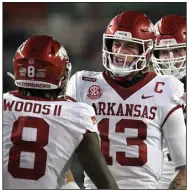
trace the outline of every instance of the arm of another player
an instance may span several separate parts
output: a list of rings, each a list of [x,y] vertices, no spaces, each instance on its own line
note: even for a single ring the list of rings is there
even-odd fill
[[[101,152],[100,148],[99,139],[97,134],[93,132],[87,132],[84,136],[82,141],[80,144],[77,149],[77,153],[81,164],[83,168],[87,174],[99,190],[100,189],[118,189],[118,187],[114,179],[109,170],[105,160]]]
[[[185,169],[186,165],[186,128],[184,120],[183,112],[182,107],[178,105],[170,111],[164,124],[162,130],[168,145],[172,160],[174,164],[175,168],[175,172],[169,188],[172,189],[179,189],[185,186],[186,184],[186,173]]]
[[[84,130],[84,132],[81,136],[82,141],[80,143],[77,149],[77,153],[81,164],[83,168],[97,188],[106,189],[118,189],[118,187],[116,183],[109,170],[105,160],[101,152],[100,148],[100,144],[98,132],[98,127],[94,109],[93,108],[93,107],[84,103],[79,103],[82,107],[79,113],[79,127]]]
[[[178,167],[175,172],[170,183],[169,188],[170,189],[186,189],[186,167],[184,166],[180,167]]]

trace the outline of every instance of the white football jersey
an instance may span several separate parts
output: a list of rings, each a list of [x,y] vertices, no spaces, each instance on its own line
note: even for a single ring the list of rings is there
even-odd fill
[[[171,159],[171,156],[170,156],[167,143],[165,139],[163,139],[163,157],[164,155],[163,162],[163,167],[162,171],[161,178],[159,181],[159,189],[168,189],[169,187],[169,185],[175,171],[175,168]],[[186,109],[182,110],[184,111],[184,117],[186,120]],[[184,100],[186,103],[186,91],[184,94]]]
[[[60,176],[61,171],[66,167],[75,150],[78,146],[87,130],[98,133],[94,110],[91,106],[84,103],[73,102],[62,99],[54,101],[47,101],[41,98],[25,96],[16,91],[3,94],[4,101],[3,124],[3,183],[5,189],[53,189],[57,188],[57,181]]]
[[[108,72],[100,72],[80,71],[73,75],[68,85],[67,94],[74,98],[78,101],[86,103],[94,107],[98,123],[98,127],[101,139],[101,148],[110,170],[118,184],[119,188],[126,189],[153,189],[158,188],[158,181],[161,177],[163,157],[162,152],[162,141],[163,137],[162,132],[162,126],[164,126],[170,114],[182,104],[180,99],[183,94],[183,84],[173,77],[163,76],[150,72],[143,80],[128,88],[123,88],[122,86],[118,85],[108,76]],[[181,158],[175,164],[175,166],[184,165],[186,161],[185,151],[184,151]],[[85,188],[96,188],[87,176],[85,178]],[[172,154],[175,158],[175,153]]]

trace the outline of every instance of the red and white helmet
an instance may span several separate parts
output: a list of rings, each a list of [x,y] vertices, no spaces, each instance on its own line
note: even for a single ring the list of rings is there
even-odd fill
[[[103,35],[103,50],[102,48],[103,56],[102,54],[103,60],[103,64],[106,69],[110,71],[115,75],[123,77],[128,75],[133,72],[137,72],[146,68],[151,57],[151,53],[153,52],[153,42],[155,39],[155,33],[154,26],[150,20],[148,19],[146,15],[140,12],[134,11],[126,11],[114,17],[109,24],[104,34]],[[128,55],[117,53],[113,53],[112,50],[112,44],[113,40],[125,40],[123,41],[133,42],[142,45],[142,52],[138,55]],[[118,66],[114,64],[113,60],[113,56],[124,56],[124,62],[123,66]],[[134,60],[130,65],[126,63],[126,61],[128,56],[133,57]]]
[[[167,75],[172,75],[180,79],[181,78],[186,74],[186,55],[177,57],[178,58],[174,57],[172,51],[182,48],[186,48],[186,21],[184,17],[184,16],[173,14],[174,15],[169,15],[165,16],[158,21],[155,26],[156,34],[156,38],[154,52],[152,57],[151,60],[156,73]],[[159,51],[162,50],[169,51],[169,57],[165,59],[159,59]]]
[[[17,87],[48,90],[51,89],[57,89],[62,88],[70,77],[71,67],[67,53],[63,46],[57,41],[55,41],[51,36],[37,35],[39,36],[34,36],[25,41],[17,50],[14,57],[13,62],[15,78],[15,84]]]

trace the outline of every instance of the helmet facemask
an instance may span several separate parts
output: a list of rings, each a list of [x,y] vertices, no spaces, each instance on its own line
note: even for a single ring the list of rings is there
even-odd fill
[[[172,75],[179,79],[186,75],[186,55],[182,56],[175,56],[173,52],[173,51],[178,50],[180,50],[180,48],[186,48],[186,44],[182,44],[178,46],[168,47],[167,48],[161,47],[156,47],[154,51],[154,53],[151,60],[152,60],[155,71],[157,74],[168,75]],[[159,58],[159,51],[161,50],[168,51],[168,56],[167,56],[164,58]]]
[[[147,57],[153,49],[153,41],[151,40],[141,40],[136,38],[132,38],[130,33],[129,32],[125,32],[117,31],[118,34],[110,35],[104,34],[103,37],[103,64],[106,69],[111,72],[115,75],[121,77],[123,77],[131,74],[132,73],[140,71],[147,67]],[[120,41],[124,40],[124,41],[133,43],[137,44],[140,50],[138,55],[133,55],[117,52],[112,52],[112,44],[114,40],[120,40]],[[119,33],[124,33],[120,35]]]

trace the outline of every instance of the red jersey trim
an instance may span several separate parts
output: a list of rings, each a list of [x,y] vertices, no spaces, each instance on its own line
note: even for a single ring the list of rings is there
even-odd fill
[[[157,74],[153,72],[148,72],[148,73],[145,77],[144,79],[133,85],[127,88],[123,87],[115,82],[109,75],[107,71],[103,72],[103,76],[105,80],[119,95],[123,100],[125,100],[131,96],[136,92],[147,84],[153,79],[157,76]]]
[[[175,111],[180,108],[182,108],[182,106],[181,105],[177,105],[177,106],[171,109],[165,118],[161,126],[161,128],[162,128],[171,114]]]

